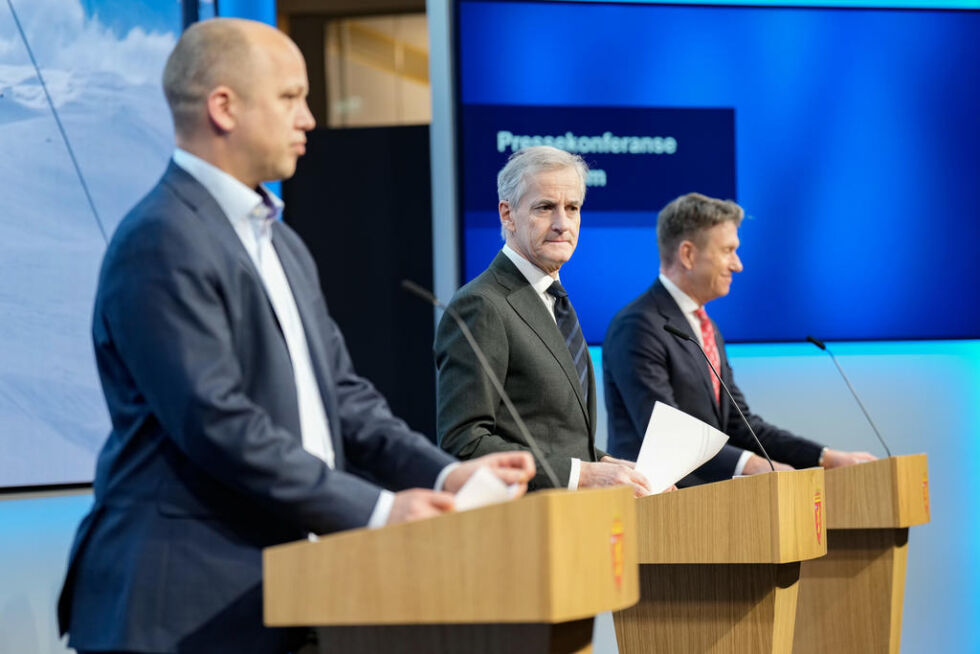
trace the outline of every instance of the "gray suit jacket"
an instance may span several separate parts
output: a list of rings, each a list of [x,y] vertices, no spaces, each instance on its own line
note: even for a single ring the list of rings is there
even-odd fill
[[[590,362],[588,400],[584,399],[573,360],[557,325],[526,278],[503,253],[498,253],[488,269],[459,290],[449,305],[461,315],[483,350],[505,389],[563,485],[567,485],[572,457],[591,463],[605,454],[595,449],[595,380]],[[464,460],[500,450],[529,449],[498,394],[494,390],[455,322],[445,314],[439,324],[435,341],[438,392],[437,405],[437,429],[440,447]],[[538,465],[538,473],[530,485],[532,489],[552,486]]]
[[[393,416],[374,386],[355,373],[339,329],[327,313],[313,260],[299,239],[285,224],[274,224],[273,243],[296,300],[333,439],[337,465],[332,470],[302,447],[295,384],[286,344],[260,278],[232,226],[212,196],[184,170],[172,164],[159,183],[121,222],[104,256],[93,319],[95,356],[113,428],[98,458],[94,487],[95,503],[76,534],[59,606],[60,630],[70,632],[69,645],[84,650],[175,652],[287,652],[294,644],[292,631],[262,626],[261,552],[264,547],[321,533],[365,526],[381,489],[350,471],[363,469],[392,489],[432,486],[441,469],[454,460]]]

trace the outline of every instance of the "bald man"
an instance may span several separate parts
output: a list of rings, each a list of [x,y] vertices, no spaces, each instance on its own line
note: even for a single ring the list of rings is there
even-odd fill
[[[163,81],[175,126],[178,147],[162,179],[120,224],[107,249],[100,274],[92,327],[96,359],[113,427],[98,460],[94,484],[95,502],[77,532],[59,605],[60,626],[78,652],[290,652],[299,647],[309,631],[262,627],[261,552],[264,547],[317,534],[433,516],[452,509],[452,496],[478,467],[485,466],[507,483],[526,484],[535,471],[527,453],[509,453],[460,464],[394,417],[371,384],[355,374],[340,332],[327,312],[312,258],[297,236],[276,218],[282,206],[260,183],[292,176],[314,121],[306,104],[307,78],[302,55],[289,39],[267,25],[217,18],[186,30],[166,64]],[[372,482],[349,471],[368,472]]]

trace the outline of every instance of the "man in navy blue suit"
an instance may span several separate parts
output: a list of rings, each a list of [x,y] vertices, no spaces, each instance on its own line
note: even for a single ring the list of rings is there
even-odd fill
[[[866,452],[847,452],[831,449],[777,427],[751,412],[734,380],[719,329],[706,313],[705,304],[728,294],[734,274],[743,270],[738,254],[738,228],[745,212],[736,204],[691,192],[670,202],[658,215],[657,234],[660,257],[660,276],[651,287],[612,318],[603,346],[603,368],[609,431],[608,448],[613,456],[636,459],[656,400],[674,406],[728,434],[731,439],[718,454],[678,485],[716,481],[740,475],[770,471],[746,426],[693,342],[682,340],[665,331],[664,324],[670,324],[698,341],[725,383],[779,470],[821,465],[828,468],[857,463],[875,458]]]
[[[59,606],[59,625],[79,652],[287,652],[299,646],[307,630],[263,628],[261,612],[261,550],[270,545],[350,528],[377,526],[431,516],[453,509],[452,495],[481,464],[507,483],[526,484],[535,471],[527,453],[507,453],[460,464],[394,416],[373,386],[354,372],[339,329],[328,315],[312,258],[297,236],[276,218],[282,205],[260,182],[291,177],[314,121],[306,104],[307,78],[303,58],[293,42],[273,28],[248,21],[217,19],[189,27],[170,56],[164,72],[164,88],[176,127],[177,151],[159,184],[122,220],[104,256],[93,318],[93,336],[97,363],[113,429],[97,461],[93,507],[78,529]],[[346,470],[364,470],[394,493]]]

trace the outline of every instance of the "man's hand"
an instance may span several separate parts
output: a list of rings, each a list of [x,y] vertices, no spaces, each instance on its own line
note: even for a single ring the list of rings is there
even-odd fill
[[[600,462],[618,464],[629,468],[635,470],[636,462],[617,458],[607,455],[603,457]],[[678,490],[676,485],[671,485],[663,490],[662,493]]]
[[[424,489],[410,489],[396,493],[386,525],[390,525],[433,517],[454,509],[453,494],[445,492],[440,492]]]
[[[768,461],[763,457],[753,454],[747,461],[742,472],[743,475],[752,475],[769,472],[771,471]],[[793,470],[792,466],[773,460],[773,465],[776,471],[786,471]]]
[[[823,452],[822,466],[826,469],[852,465],[876,460],[878,458],[867,452],[847,452],[828,448]]]
[[[600,461],[604,463],[610,463],[622,465],[626,466],[632,469],[635,469],[636,461],[630,461],[616,458],[609,455],[605,455],[607,456],[602,457]]]
[[[605,462],[612,457],[604,457],[602,462],[595,463],[581,461],[580,474],[577,488],[604,487],[609,486],[628,485],[632,487],[636,498],[651,494],[649,483],[646,477],[629,466],[618,463]]]
[[[523,451],[509,451],[491,454],[461,463],[448,474],[444,482],[444,490],[453,493],[457,493],[478,468],[485,467],[506,485],[519,484],[519,491],[514,497],[522,495],[526,491],[528,482],[534,477],[536,470],[533,458],[530,453]]]

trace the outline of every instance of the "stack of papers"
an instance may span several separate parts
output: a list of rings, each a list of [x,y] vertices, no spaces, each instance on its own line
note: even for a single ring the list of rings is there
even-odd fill
[[[474,473],[454,496],[454,503],[456,511],[463,511],[509,500],[515,497],[519,489],[518,485],[507,486],[486,467],[480,467]]]
[[[653,493],[662,492],[692,472],[717,454],[728,440],[727,435],[707,424],[673,407],[657,401],[648,424],[635,468],[648,478]]]

